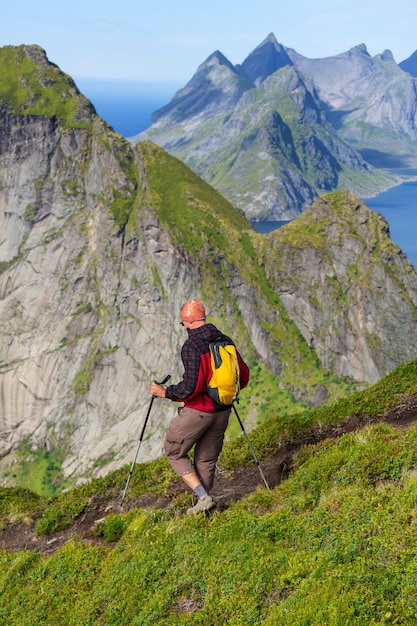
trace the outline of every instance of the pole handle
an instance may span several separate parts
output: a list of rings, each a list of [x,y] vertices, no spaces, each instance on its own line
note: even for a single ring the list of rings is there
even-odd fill
[[[156,379],[154,382],[160,385],[164,385],[171,377],[171,376],[169,373],[161,382],[157,382]]]
[[[155,380],[153,382],[157,384],[162,386],[163,385],[171,378],[171,375],[168,374],[161,382],[159,382]],[[158,396],[152,395],[152,398],[156,398]]]

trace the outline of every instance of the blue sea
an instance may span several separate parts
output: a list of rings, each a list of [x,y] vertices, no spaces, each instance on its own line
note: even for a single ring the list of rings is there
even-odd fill
[[[116,131],[127,138],[134,136],[149,127],[152,113],[169,103],[173,96],[180,86],[173,84],[162,84],[140,83],[121,81],[113,81],[82,79],[76,79],[76,83],[80,91],[91,101],[99,115]]]
[[[404,252],[415,268],[417,268],[417,181],[410,181],[390,189],[372,198],[364,199],[364,201],[368,207],[377,211],[383,215],[387,220],[389,225],[391,238]]]
[[[127,82],[106,81],[79,79],[77,85],[81,91],[93,104],[98,114],[109,123],[112,128],[127,138],[134,136],[147,128],[150,124],[152,113],[169,103],[175,93],[181,86],[177,85],[161,85]],[[368,207],[381,213],[389,223],[391,239],[403,250],[413,265],[417,269],[417,180],[401,184],[364,201]],[[259,222],[252,225],[260,232],[265,233],[278,228],[287,222],[277,221],[275,222]],[[402,173],[411,176],[417,176],[417,170]]]

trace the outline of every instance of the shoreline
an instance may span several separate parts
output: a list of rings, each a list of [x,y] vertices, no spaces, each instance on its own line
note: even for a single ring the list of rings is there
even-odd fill
[[[414,174],[398,174],[395,170],[383,169],[380,170],[390,174],[398,176],[398,181],[394,184],[382,187],[381,189],[369,195],[364,196],[360,196],[363,201],[370,198],[374,198],[380,194],[390,190],[401,185],[405,183],[412,182],[417,182],[417,169],[409,170],[415,172]],[[374,169],[379,169],[378,167]]]

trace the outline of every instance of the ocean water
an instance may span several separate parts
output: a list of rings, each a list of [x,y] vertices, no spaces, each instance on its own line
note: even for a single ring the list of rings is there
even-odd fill
[[[85,79],[77,79],[76,83],[81,92],[91,101],[99,115],[116,131],[128,139],[149,127],[152,113],[169,103],[179,86],[173,84],[163,85],[157,84],[93,80]]]
[[[135,135],[149,127],[152,113],[162,106],[159,102],[150,100],[146,102],[141,101],[139,109],[137,100],[133,97],[120,100],[118,98],[100,99],[96,99],[94,105],[98,114],[116,131],[126,138],[131,137]]]
[[[388,190],[372,198],[364,199],[364,201],[368,207],[381,213],[386,219],[389,225],[391,239],[401,248],[415,268],[417,268],[417,181],[410,181]]]

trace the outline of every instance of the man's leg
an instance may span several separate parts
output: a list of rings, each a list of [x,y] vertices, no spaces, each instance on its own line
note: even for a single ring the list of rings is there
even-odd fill
[[[210,426],[212,422],[212,414],[199,412],[193,409],[184,408],[171,421],[166,431],[166,435],[164,445],[165,454],[173,469],[194,492],[198,498],[197,505],[188,510],[187,513],[196,513],[214,508],[215,504],[207,492],[187,453]]]
[[[190,488],[194,490],[200,482],[200,480],[188,455],[190,450],[210,425],[210,414],[200,412],[193,409],[183,408],[179,412],[171,421],[166,431],[164,446],[164,450],[167,458],[175,472],[183,479]]]
[[[194,465],[196,472],[200,478],[203,485],[208,493],[213,486],[216,463],[223,446],[225,432],[227,428],[231,410],[227,408],[225,411],[217,412],[212,414],[211,425],[202,435],[196,444],[194,455]]]

